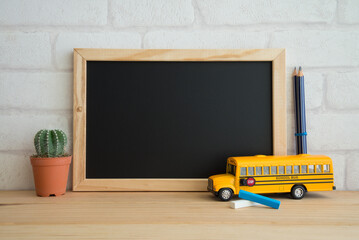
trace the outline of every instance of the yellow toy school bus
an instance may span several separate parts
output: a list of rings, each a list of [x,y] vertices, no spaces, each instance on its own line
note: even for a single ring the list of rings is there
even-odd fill
[[[225,174],[214,175],[209,177],[207,189],[224,201],[229,201],[234,194],[238,194],[240,189],[254,193],[290,193],[294,199],[302,199],[307,191],[328,191],[335,190],[334,181],[332,160],[328,156],[318,155],[301,154],[292,156],[269,156],[261,155],[246,157],[229,157],[227,161],[227,170]]]

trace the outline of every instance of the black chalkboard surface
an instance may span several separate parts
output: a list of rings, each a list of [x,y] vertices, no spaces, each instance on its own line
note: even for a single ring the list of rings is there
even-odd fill
[[[225,172],[226,158],[230,156],[263,154],[268,155],[273,154],[272,119],[272,61],[256,62],[197,62],[113,61],[87,61],[87,87],[86,99],[87,103],[86,144],[86,178],[206,178],[211,175]]]

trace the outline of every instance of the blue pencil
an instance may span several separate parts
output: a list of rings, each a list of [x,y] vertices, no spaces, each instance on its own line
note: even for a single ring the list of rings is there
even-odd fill
[[[294,87],[295,110],[296,128],[296,132],[295,136],[296,142],[296,146],[297,154],[303,154],[307,153],[306,121],[305,106],[305,100],[304,81],[304,77],[303,72],[301,67],[300,67],[297,75],[296,70],[296,68],[293,73]]]
[[[298,129],[297,134],[298,134],[297,138],[299,143],[298,154],[304,153],[303,152],[303,145],[302,138],[300,134],[302,133],[302,109],[301,92],[301,80],[298,74],[297,76],[297,80],[296,85],[297,83],[297,100],[298,108],[297,113]]]
[[[273,199],[249,192],[242,190],[240,190],[239,193],[239,198],[243,198],[244,199],[262,204],[273,208],[278,209],[280,205],[280,201]]]
[[[300,131],[301,147],[301,151],[300,153],[306,154],[307,152],[307,148],[306,123],[305,104],[305,100],[304,81],[304,77],[303,72],[301,67],[299,68],[298,77],[300,89],[299,98],[300,96]]]

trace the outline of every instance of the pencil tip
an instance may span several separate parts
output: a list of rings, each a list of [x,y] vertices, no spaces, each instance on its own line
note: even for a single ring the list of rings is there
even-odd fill
[[[300,71],[302,71],[302,67],[300,65],[299,70]]]
[[[297,71],[295,66],[294,69],[294,70],[292,75],[295,76],[297,75]]]

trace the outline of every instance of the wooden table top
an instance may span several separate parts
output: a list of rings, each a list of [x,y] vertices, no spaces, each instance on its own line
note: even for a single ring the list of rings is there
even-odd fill
[[[240,209],[231,209],[229,202],[218,201],[211,193],[203,192],[67,192],[65,196],[45,198],[37,197],[33,191],[0,191],[0,239],[171,239],[277,239],[302,239],[359,239],[359,192],[340,191],[308,193],[302,200],[293,200],[282,194],[267,195],[281,201],[281,205],[279,211],[265,206],[257,206]]]

